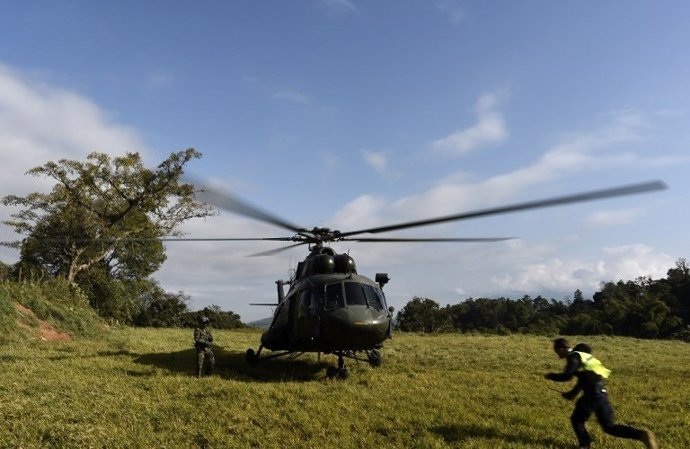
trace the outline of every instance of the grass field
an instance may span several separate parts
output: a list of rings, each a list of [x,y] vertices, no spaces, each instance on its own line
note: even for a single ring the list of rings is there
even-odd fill
[[[532,336],[424,335],[396,334],[383,350],[384,363],[380,369],[350,362],[351,376],[346,381],[325,379],[325,366],[335,363],[335,357],[309,355],[293,361],[273,360],[252,368],[243,362],[245,349],[257,346],[259,331],[216,331],[217,374],[200,380],[193,377],[194,354],[189,330],[124,329],[113,329],[105,337],[64,342],[32,342],[0,346],[0,447],[17,448],[160,448],[531,448],[577,448],[568,418],[573,406],[547,387],[566,389],[570,386],[546,382],[542,376],[545,371],[561,371],[562,364],[551,351],[550,339]],[[587,339],[596,354],[613,372],[609,385],[619,421],[652,429],[657,434],[661,448],[690,449],[690,343],[599,337]],[[594,420],[590,424],[597,448],[641,448],[641,443],[613,438],[602,433]]]

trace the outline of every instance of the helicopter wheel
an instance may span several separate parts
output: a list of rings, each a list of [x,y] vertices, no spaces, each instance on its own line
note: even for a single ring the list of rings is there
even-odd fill
[[[252,348],[248,348],[246,352],[245,357],[246,361],[250,364],[255,364],[258,360],[258,356]]]
[[[336,371],[339,379],[347,379],[349,376],[349,371],[345,364],[344,358],[344,354],[341,352],[339,353],[338,354],[338,367]]]
[[[368,363],[373,367],[380,367],[382,363],[382,357],[379,351],[375,349],[367,353],[368,361]]]
[[[339,379],[347,379],[349,376],[349,371],[345,364],[344,359],[344,355],[342,352],[338,352],[338,364],[337,368],[333,366],[329,366],[326,371],[326,375],[329,379],[337,377]]]
[[[350,373],[348,367],[337,368],[333,366],[329,366],[326,371],[326,377],[329,379],[337,378],[343,380],[348,378]]]

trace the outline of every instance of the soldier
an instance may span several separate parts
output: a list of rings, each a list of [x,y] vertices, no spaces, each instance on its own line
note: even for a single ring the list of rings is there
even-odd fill
[[[554,341],[553,350],[562,359],[567,357],[567,365],[562,373],[549,373],[543,376],[547,379],[559,382],[569,381],[574,375],[578,378],[577,383],[571,391],[562,393],[564,399],[573,400],[581,390],[584,394],[578,399],[571,417],[571,422],[579,443],[580,449],[590,449],[591,438],[584,424],[594,412],[604,431],[610,435],[622,438],[634,439],[643,442],[648,449],[658,449],[654,434],[649,431],[615,423],[613,409],[609,401],[605,381],[609,376],[611,371],[604,367],[601,362],[591,355],[591,347],[583,343],[578,344],[571,350],[566,339],[559,338]]]
[[[206,317],[201,317],[199,320],[199,327],[194,330],[194,344],[197,351],[197,377],[201,377],[205,358],[207,359],[206,375],[212,374],[215,363],[215,358],[211,348],[213,337],[210,331],[209,324],[210,320]]]

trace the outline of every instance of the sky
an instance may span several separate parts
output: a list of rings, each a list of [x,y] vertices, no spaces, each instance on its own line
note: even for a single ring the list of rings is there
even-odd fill
[[[602,282],[664,276],[678,259],[690,256],[687,226],[689,210],[690,116],[689,2],[681,1],[648,2],[639,0],[596,2],[425,0],[370,2],[355,0],[231,1],[0,1],[0,196],[50,190],[49,181],[28,176],[25,171],[50,161],[85,158],[92,150],[117,155],[137,150],[152,168],[176,151],[194,146],[204,157],[190,164],[187,173],[304,228],[322,226],[348,231],[659,179],[670,186],[665,191],[391,232],[386,237],[516,237],[509,241],[489,243],[335,243],[334,250],[350,253],[364,276],[386,271],[392,279],[385,289],[389,303],[399,310],[416,295],[434,299],[443,306],[471,298],[538,296],[567,301],[577,288],[590,298]],[[168,260],[154,276],[166,290],[188,294],[192,310],[215,304],[250,321],[271,315],[269,310],[248,304],[275,300],[275,280],[286,279],[307,253],[303,246],[268,257],[246,257],[276,247],[273,242],[168,242]],[[184,224],[187,237],[289,237],[291,232],[228,213]],[[1,248],[0,260],[10,264],[19,258],[15,250]],[[0,241],[21,237],[0,224]],[[14,210],[2,207],[0,220],[6,220]]]

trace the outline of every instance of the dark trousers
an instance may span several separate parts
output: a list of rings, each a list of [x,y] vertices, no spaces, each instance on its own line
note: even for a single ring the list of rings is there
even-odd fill
[[[207,359],[207,363],[205,373],[208,375],[212,373],[214,368],[215,362],[215,358],[213,353],[210,348],[204,347],[197,347],[197,362],[196,366],[197,370],[197,377],[201,377],[203,370],[204,363],[204,359]]]
[[[598,421],[606,433],[616,437],[640,440],[644,434],[642,430],[629,426],[619,424],[615,424],[614,412],[606,392],[598,392],[592,395],[585,395],[578,399],[574,410],[571,416],[571,422],[579,443],[579,447],[589,447],[591,443],[591,438],[585,427],[585,423],[594,412]]]

